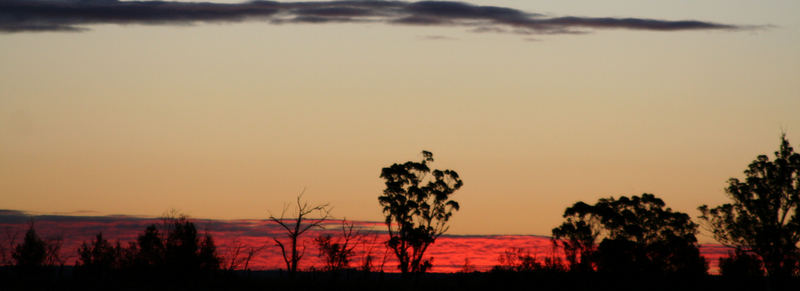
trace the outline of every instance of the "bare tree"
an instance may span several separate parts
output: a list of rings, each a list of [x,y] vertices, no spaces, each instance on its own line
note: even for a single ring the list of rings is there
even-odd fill
[[[67,256],[67,257],[61,255],[61,250],[64,242],[63,235],[60,234],[49,237],[45,240],[46,249],[45,250],[46,254],[45,261],[45,265],[52,266],[56,266],[63,267],[68,259],[71,257]]]
[[[229,247],[224,259],[225,263],[223,267],[226,270],[230,271],[239,269],[247,271],[249,267],[249,264],[253,257],[263,250],[267,246],[248,246],[242,242],[238,238],[233,240],[233,245]]]
[[[14,262],[12,255],[17,244],[17,241],[20,235],[20,230],[16,228],[7,227],[4,228],[4,232],[0,238],[0,266],[8,266],[13,264]]]
[[[365,248],[363,252],[361,263],[359,267],[360,271],[369,272],[375,271],[377,267],[376,262],[375,247],[379,245],[386,246],[381,243],[377,243],[381,240],[380,233],[372,231],[368,233],[362,234],[361,241],[362,244]],[[389,248],[384,248],[387,252]],[[380,265],[381,269],[382,272],[382,265]]]
[[[281,250],[282,257],[286,265],[287,271],[291,277],[297,272],[298,264],[305,252],[305,246],[301,241],[298,247],[299,238],[308,230],[314,228],[320,228],[322,223],[330,216],[331,208],[328,203],[320,204],[311,204],[307,201],[302,200],[303,191],[297,196],[296,201],[295,218],[286,218],[287,211],[290,209],[288,203],[282,211],[280,217],[276,217],[270,213],[269,219],[278,225],[285,231],[285,235],[288,242],[282,241],[276,237],[272,237],[275,243]]]

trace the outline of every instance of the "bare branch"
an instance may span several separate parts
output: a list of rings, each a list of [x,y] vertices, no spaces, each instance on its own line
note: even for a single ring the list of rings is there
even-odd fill
[[[312,205],[302,199],[305,189],[296,197],[295,204],[295,216],[292,223],[289,223],[289,219],[285,219],[285,215],[288,210],[288,204],[285,205],[280,218],[270,214],[269,220],[275,223],[285,231],[285,235],[288,241],[285,245],[278,237],[272,237],[277,246],[281,248],[282,255],[287,267],[287,270],[292,277],[297,270],[298,265],[305,252],[305,244],[300,242],[301,249],[298,252],[298,243],[302,235],[307,231],[313,228],[321,228],[324,221],[330,217],[331,207],[327,203],[316,205]],[[307,217],[318,212],[318,217],[312,218]]]

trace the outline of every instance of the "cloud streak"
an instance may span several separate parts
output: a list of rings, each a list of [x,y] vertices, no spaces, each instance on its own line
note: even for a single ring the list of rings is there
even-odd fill
[[[694,20],[677,21],[637,18],[552,17],[505,7],[475,5],[462,2],[438,1],[407,2],[401,1],[348,1],[292,2],[257,1],[236,3],[94,0],[0,0],[0,32],[71,31],[85,31],[89,25],[108,24],[181,25],[203,23],[227,23],[251,21],[264,21],[273,24],[312,23],[360,23],[364,22],[400,25],[455,26],[496,32],[507,31],[529,34],[575,33],[595,29],[624,29],[662,31],[739,29],[739,26]]]

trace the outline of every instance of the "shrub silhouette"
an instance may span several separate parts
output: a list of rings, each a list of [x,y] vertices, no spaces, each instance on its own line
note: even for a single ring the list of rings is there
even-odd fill
[[[506,271],[525,272],[529,272],[541,269],[541,265],[537,260],[537,258],[528,251],[522,248],[512,247],[505,250],[499,255],[498,260],[499,264],[493,267],[493,271]]]

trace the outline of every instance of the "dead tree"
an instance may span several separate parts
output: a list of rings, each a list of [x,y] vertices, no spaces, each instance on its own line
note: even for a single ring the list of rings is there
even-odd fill
[[[302,258],[305,252],[305,245],[299,241],[300,237],[309,229],[322,227],[320,226],[330,215],[331,208],[328,203],[312,205],[302,199],[303,192],[296,199],[295,218],[285,218],[286,213],[289,209],[288,205],[285,206],[279,218],[271,214],[269,219],[281,227],[284,232],[286,241],[282,241],[276,237],[272,237],[275,243],[281,250],[282,257],[286,265],[289,276],[293,276],[297,271],[299,262]]]
[[[14,261],[12,255],[17,244],[17,241],[20,236],[20,230],[8,226],[4,228],[4,232],[0,238],[0,266],[8,266],[13,265]]]
[[[230,271],[242,269],[240,270],[248,271],[250,261],[267,246],[249,246],[242,242],[237,238],[232,241],[233,245],[229,247],[228,251],[224,258],[225,263],[223,269]]]

